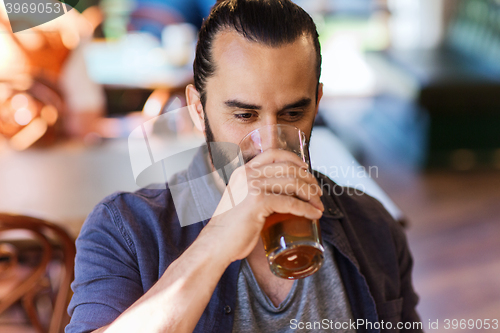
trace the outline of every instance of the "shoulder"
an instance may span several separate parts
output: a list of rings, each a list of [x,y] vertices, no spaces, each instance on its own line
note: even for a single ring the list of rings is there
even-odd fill
[[[169,210],[170,204],[169,193],[168,189],[141,189],[134,192],[116,192],[106,197],[98,203],[90,213],[84,223],[77,241],[89,240],[96,241],[105,237],[107,246],[112,246],[113,243],[121,242],[127,246],[132,253],[136,254],[135,240],[139,235],[150,234],[154,232],[158,227],[158,222],[161,216],[164,216]],[[175,215],[175,211],[171,213]]]
[[[202,226],[197,225],[182,227],[180,223],[170,188],[165,183],[157,188],[145,188],[132,192],[117,192],[108,196],[98,203],[85,222],[80,237],[95,237],[91,231],[96,230],[102,233],[119,235],[123,242],[127,244],[132,253],[140,252],[146,249],[152,249],[163,250],[175,256],[196,238]]]
[[[125,217],[126,214],[135,216],[142,215],[157,214],[169,207],[172,200],[169,189],[165,185],[163,189],[141,189],[134,192],[116,192],[103,199],[97,206],[104,206],[112,212],[114,218]]]
[[[120,241],[126,244],[132,253],[136,254],[145,238],[153,244],[158,242],[157,238],[162,235],[168,232],[164,229],[175,229],[176,226],[180,226],[176,221],[176,212],[168,186],[164,185],[156,189],[143,188],[133,192],[116,192],[106,197],[97,204],[87,218],[82,228],[79,238],[95,239],[103,235],[107,235],[115,241],[106,243],[110,246],[114,243]]]
[[[97,206],[102,205],[107,207],[117,218],[121,217],[126,218],[134,217],[139,218],[149,218],[158,217],[166,213],[170,219],[174,218],[175,212],[175,207],[170,186],[186,181],[186,171],[184,170],[176,174],[166,183],[149,185],[147,188],[142,188],[132,192],[123,192],[125,191],[116,192],[104,198]]]
[[[163,189],[141,189],[134,192],[116,192],[108,196],[96,205],[95,211],[102,211],[103,207],[108,211],[115,223],[129,223],[136,221],[147,224],[156,220],[159,216],[168,212],[175,214],[175,210],[173,204],[169,189],[165,185]]]

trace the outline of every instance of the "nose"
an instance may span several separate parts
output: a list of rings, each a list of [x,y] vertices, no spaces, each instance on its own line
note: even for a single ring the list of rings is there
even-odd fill
[[[279,136],[279,128],[272,125],[276,125],[277,124],[272,124],[265,127],[266,139],[268,147],[268,149],[277,149],[281,148]]]
[[[263,146],[265,146],[265,149],[287,149],[287,144],[284,135],[281,128],[279,127],[277,122],[273,122],[273,123],[265,125],[261,132],[261,137]]]
[[[261,126],[266,126],[277,125],[278,123],[278,116],[275,114],[271,114],[267,115],[263,120]]]
[[[256,135],[260,138],[257,140],[260,150],[262,151],[273,148],[280,148],[279,137],[278,139],[279,134],[277,126],[272,126],[278,124],[278,120],[276,115],[271,114],[266,117],[258,124],[256,128],[260,128],[259,133]]]

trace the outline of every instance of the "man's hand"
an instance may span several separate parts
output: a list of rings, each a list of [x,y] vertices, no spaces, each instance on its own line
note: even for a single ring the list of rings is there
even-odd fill
[[[234,171],[221,201],[214,215],[202,232],[201,236],[210,238],[214,243],[219,245],[218,251],[220,260],[226,260],[227,265],[236,260],[246,258],[256,245],[267,217],[274,213],[287,213],[312,219],[319,219],[324,209],[321,199],[321,190],[315,177],[308,170],[308,165],[292,152],[282,150],[272,149],[259,154],[249,162]],[[237,203],[235,207],[227,209],[232,206],[232,201]]]
[[[307,170],[308,166],[293,153],[279,150],[268,150],[235,171],[232,175],[225,193],[214,216],[203,229],[199,236],[183,254],[169,266],[157,283],[110,325],[94,332],[192,332],[206,307],[220,278],[231,262],[247,257],[256,245],[267,217],[274,213],[288,213],[313,219],[319,219],[324,209],[320,199],[321,191],[315,178]],[[238,203],[233,208],[232,202]]]

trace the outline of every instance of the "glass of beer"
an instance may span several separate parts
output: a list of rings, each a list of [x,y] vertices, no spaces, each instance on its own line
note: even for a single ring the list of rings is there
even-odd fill
[[[323,262],[323,250],[320,231],[319,221],[287,214],[274,213],[267,218],[261,234],[266,254],[271,270],[275,275],[287,279],[300,279],[311,275],[319,269]],[[309,170],[304,172],[311,172],[308,145],[305,133],[293,126],[280,124],[265,126],[257,129],[246,135],[239,144],[245,164],[259,154],[268,149],[279,149],[293,152],[309,165]]]

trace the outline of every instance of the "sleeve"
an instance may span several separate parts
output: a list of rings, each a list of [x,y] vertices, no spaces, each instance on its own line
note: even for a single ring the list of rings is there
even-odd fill
[[[401,330],[401,332],[423,332],[423,324],[416,310],[419,298],[414,290],[412,281],[413,259],[409,249],[406,236],[401,226],[398,223],[395,228],[395,243],[398,254],[400,278],[401,294],[401,298],[403,299],[401,321],[406,328]]]
[[[68,308],[68,312],[71,317],[71,321],[66,328],[65,333],[90,332],[110,323],[144,294],[143,290],[134,247],[132,242],[124,227],[121,218],[113,215],[107,203],[101,203],[91,212],[84,224],[76,243],[77,251],[75,261],[75,279],[71,286],[74,293]]]

